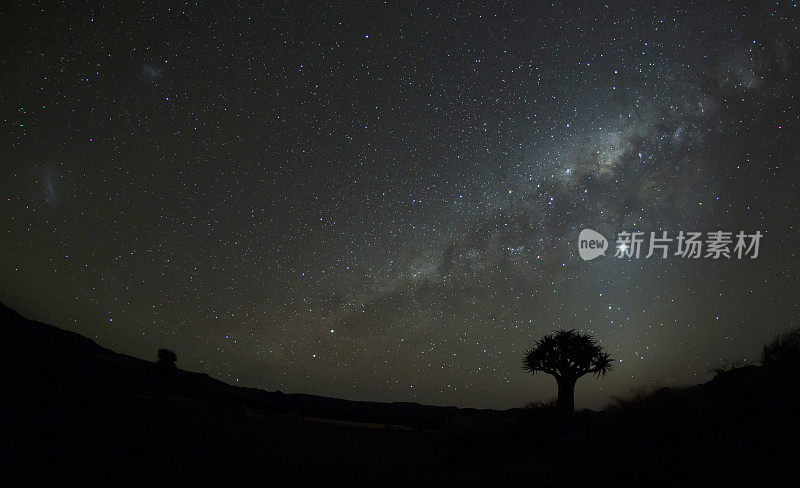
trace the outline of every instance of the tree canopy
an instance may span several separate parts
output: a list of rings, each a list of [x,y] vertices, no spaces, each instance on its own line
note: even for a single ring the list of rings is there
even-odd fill
[[[576,379],[588,373],[592,373],[599,377],[604,375],[613,368],[612,359],[609,354],[604,352],[602,348],[591,335],[572,330],[559,330],[541,338],[532,349],[526,351],[523,368],[532,373],[539,371],[553,375],[556,379],[567,378]]]

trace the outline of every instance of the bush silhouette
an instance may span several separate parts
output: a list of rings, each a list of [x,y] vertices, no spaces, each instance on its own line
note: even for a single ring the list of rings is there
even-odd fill
[[[612,360],[609,355],[599,346],[591,335],[578,332],[574,330],[558,330],[540,339],[532,349],[526,351],[523,363],[523,369],[534,374],[539,371],[552,375],[556,379],[558,386],[558,395],[555,406],[563,413],[572,413],[574,409],[574,390],[577,379],[589,373],[593,373],[598,377],[613,369]]]
[[[170,350],[161,348],[158,351],[157,355],[158,359],[157,364],[162,367],[169,368],[175,368],[176,366],[177,357],[176,353]]]
[[[777,336],[771,343],[764,345],[761,358],[762,365],[769,366],[791,367],[796,368],[800,367],[800,328]]]

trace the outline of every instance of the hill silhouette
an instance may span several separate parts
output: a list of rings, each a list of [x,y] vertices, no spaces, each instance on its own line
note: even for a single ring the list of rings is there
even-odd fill
[[[232,386],[201,373],[158,367],[156,363],[113,352],[80,335],[25,318],[0,303],[0,322],[6,343],[6,367],[3,458],[12,467],[4,477],[23,476],[29,486],[75,478],[85,485],[178,486],[190,485],[249,486],[256,484],[346,486],[451,486],[563,486],[596,483],[637,486],[742,484],[746,479],[759,482],[790,473],[798,453],[798,380],[796,368],[743,367],[723,372],[709,382],[689,388],[667,388],[619,402],[601,412],[584,411],[566,418],[552,408],[522,408],[503,411],[430,406],[413,403],[363,402],[301,394],[289,394]]]
[[[21,374],[44,380],[67,381],[76,385],[89,385],[98,389],[111,389],[145,397],[152,394],[154,382],[167,384],[170,396],[179,397],[199,408],[229,409],[257,414],[291,414],[306,417],[367,423],[394,424],[418,428],[437,428],[443,420],[457,413],[478,410],[423,405],[411,402],[390,403],[357,401],[303,394],[287,394],[231,385],[215,379],[206,374],[175,369],[167,378],[159,378],[154,363],[112,351],[79,334],[27,319],[0,303],[0,319],[9,342],[21,346],[9,351],[8,357]],[[485,415],[500,411],[482,410]]]

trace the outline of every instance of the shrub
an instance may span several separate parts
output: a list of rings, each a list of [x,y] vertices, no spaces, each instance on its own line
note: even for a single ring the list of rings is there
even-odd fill
[[[170,350],[162,348],[158,350],[157,357],[158,355],[158,364],[162,366],[174,367],[177,360],[177,356],[176,353]]]
[[[796,367],[800,366],[800,328],[779,335],[770,343],[764,345],[761,359],[762,365],[767,366]]]

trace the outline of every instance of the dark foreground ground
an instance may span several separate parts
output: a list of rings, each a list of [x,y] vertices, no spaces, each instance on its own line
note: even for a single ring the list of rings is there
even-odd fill
[[[75,485],[138,486],[733,486],[765,486],[782,479],[784,484],[795,484],[800,451],[800,391],[796,371],[746,367],[723,373],[709,383],[682,390],[662,389],[649,396],[624,402],[603,412],[582,412],[567,420],[544,408],[494,411],[432,407],[415,404],[355,402],[304,395],[288,395],[230,386],[204,375],[165,368],[101,348],[82,336],[24,319],[0,305],[0,317],[5,343],[5,396],[2,420],[4,465],[1,486]]]

